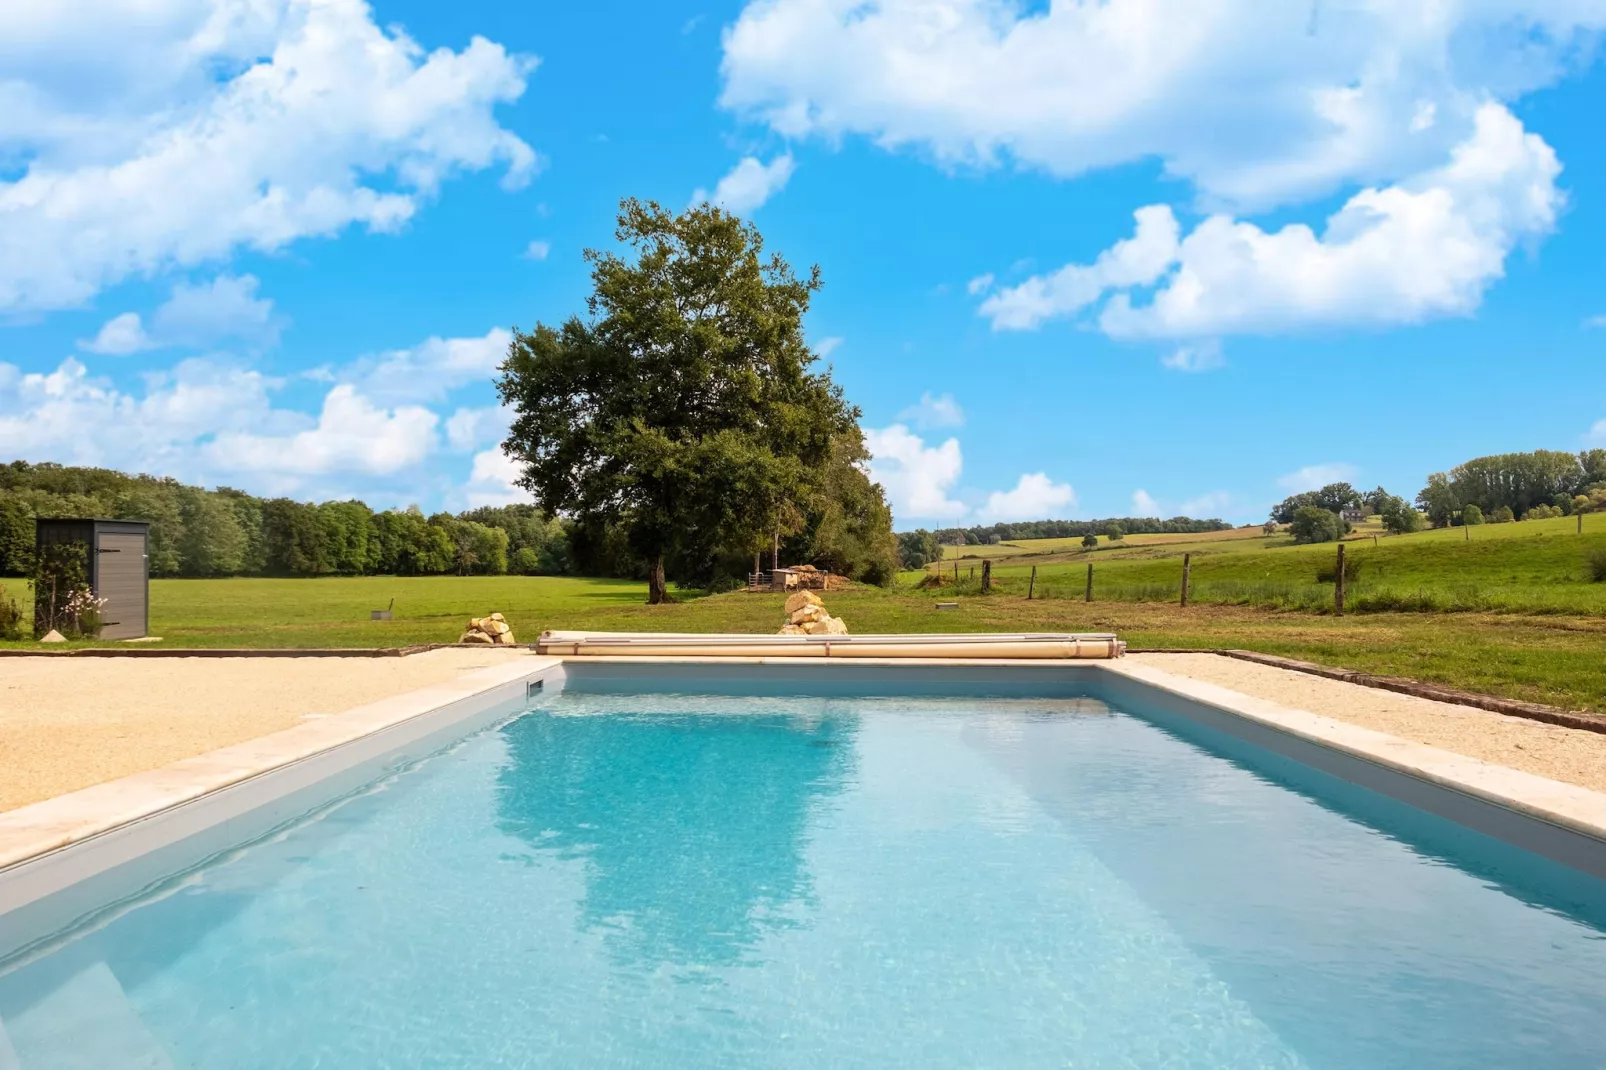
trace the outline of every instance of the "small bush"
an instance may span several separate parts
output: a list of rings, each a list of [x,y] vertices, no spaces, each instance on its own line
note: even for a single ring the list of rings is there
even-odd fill
[[[1112,541],[1119,541],[1123,539],[1125,533],[1123,528],[1117,523],[1111,522],[1105,526],[1104,532],[1107,538]]]
[[[1482,525],[1485,521],[1481,508],[1473,503],[1463,507],[1461,511],[1461,518],[1464,526],[1475,526]]]
[[[0,640],[19,640],[27,637],[27,631],[24,626],[24,615],[17,602],[6,593],[3,587],[0,587]]]
[[[1528,510],[1523,516],[1523,520],[1539,520],[1556,518],[1564,515],[1560,509],[1551,505],[1539,505]]]
[[[1083,537],[1081,544],[1084,549],[1095,549],[1098,545],[1098,539],[1095,534],[1089,533]]]
[[[1513,522],[1515,518],[1513,511],[1509,506],[1501,506],[1493,511],[1490,518],[1493,523],[1506,523]]]
[[[1587,574],[1592,582],[1606,582],[1606,548],[1597,548],[1587,553],[1585,564]]]

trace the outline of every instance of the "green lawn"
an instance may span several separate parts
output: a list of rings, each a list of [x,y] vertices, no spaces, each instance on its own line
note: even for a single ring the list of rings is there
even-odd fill
[[[1069,597],[1029,600],[1010,588],[990,595],[923,591],[902,584],[892,591],[869,588],[828,594],[828,605],[857,633],[883,632],[1100,630],[1116,632],[1137,648],[1248,648],[1340,666],[1570,707],[1606,710],[1606,617],[1559,614],[1377,612],[1336,617],[1300,611],[1213,604],[1085,602]],[[774,632],[784,619],[780,595],[739,593],[693,598],[662,607],[644,606],[645,584],[626,581],[571,578],[483,577],[162,580],[152,581],[153,631],[169,647],[388,647],[455,640],[467,618],[498,610],[508,617],[520,642],[532,642],[542,629]],[[384,606],[395,597],[395,621],[370,622],[367,612]],[[958,599],[957,611],[936,611],[936,598]]]
[[[1363,535],[1346,541],[1346,552],[1360,572],[1348,586],[1348,607],[1355,612],[1400,611],[1472,611],[1532,614],[1606,615],[1606,583],[1592,582],[1585,566],[1589,552],[1606,552],[1606,516],[1589,515],[1579,535],[1575,518],[1429,531],[1405,536]],[[1227,538],[1223,532],[1213,537],[1163,536],[1133,537],[1121,544],[1102,540],[1098,550],[1019,552],[996,555],[974,546],[966,550],[994,558],[994,580],[1005,593],[1025,594],[1034,565],[1037,569],[1036,595],[1051,599],[1082,598],[1088,563],[1093,564],[1096,600],[1133,602],[1172,601],[1179,595],[1183,553],[1191,554],[1191,596],[1195,602],[1325,611],[1333,602],[1333,584],[1317,582],[1317,571],[1334,565],[1335,545],[1296,546],[1284,536]],[[943,574],[950,578],[957,563],[962,591],[975,589],[970,574],[980,577],[980,559],[944,560]]]

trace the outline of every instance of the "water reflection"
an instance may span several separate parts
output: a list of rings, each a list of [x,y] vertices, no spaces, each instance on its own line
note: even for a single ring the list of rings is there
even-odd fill
[[[615,716],[529,715],[505,728],[510,760],[500,779],[500,827],[544,853],[586,860],[583,925],[606,932],[610,946],[638,962],[713,965],[736,963],[766,929],[796,923],[797,907],[808,902],[811,882],[802,856],[810,811],[841,791],[851,772],[855,718],[819,715],[821,704],[812,704],[812,717],[788,712],[736,713],[754,708],[754,699],[658,699],[658,710],[633,706]],[[561,712],[582,712],[600,697],[564,696]],[[608,709],[642,700],[608,696]]]

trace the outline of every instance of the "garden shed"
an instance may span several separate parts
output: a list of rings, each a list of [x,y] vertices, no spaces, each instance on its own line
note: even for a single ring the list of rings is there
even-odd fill
[[[90,588],[95,596],[106,600],[101,612],[102,623],[101,638],[110,639],[138,638],[147,635],[149,626],[149,523],[144,521],[96,519],[37,518],[36,523],[36,549],[41,551],[51,543],[78,543],[84,547],[84,566]]]

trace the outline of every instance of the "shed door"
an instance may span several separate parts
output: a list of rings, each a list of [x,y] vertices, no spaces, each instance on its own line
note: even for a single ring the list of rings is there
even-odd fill
[[[102,610],[103,628],[101,637],[111,639],[137,638],[146,633],[147,607],[146,539],[144,535],[108,534],[100,535],[98,561],[98,595],[107,600]]]

